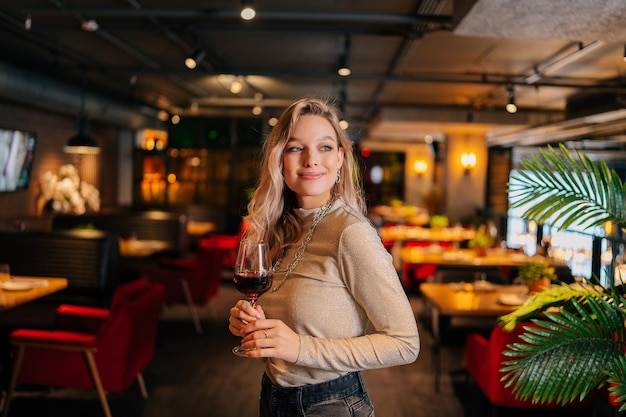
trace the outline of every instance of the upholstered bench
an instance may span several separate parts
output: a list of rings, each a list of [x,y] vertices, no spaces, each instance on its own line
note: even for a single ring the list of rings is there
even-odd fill
[[[90,214],[84,215],[57,214],[52,218],[52,230],[96,229],[109,232],[125,239],[131,237],[142,240],[168,241],[170,249],[166,255],[173,256],[179,256],[185,253],[187,246],[187,221],[186,216],[174,213],[159,211],[121,211],[119,212]]]
[[[89,230],[61,231],[24,231],[0,230],[0,263],[6,263],[10,265],[12,275],[63,277],[68,280],[68,288],[52,296],[63,302],[71,302],[79,304],[106,306],[119,282],[119,273],[118,269],[119,257],[118,238],[110,233],[101,231]]]

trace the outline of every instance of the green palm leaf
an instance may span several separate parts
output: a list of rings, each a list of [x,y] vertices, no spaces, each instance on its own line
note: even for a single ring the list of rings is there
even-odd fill
[[[506,331],[510,331],[514,329],[516,325],[529,320],[552,308],[563,308],[572,310],[570,301],[574,299],[584,302],[586,298],[595,296],[607,299],[612,296],[609,294],[605,294],[606,290],[602,286],[595,285],[591,281],[578,285],[571,285],[567,284],[553,285],[543,291],[534,294],[522,305],[510,313],[499,317],[498,322],[503,325]]]
[[[626,190],[618,174],[607,166],[605,162],[595,163],[585,155],[575,151],[576,159],[561,143],[560,152],[553,148],[541,149],[541,157],[535,156],[528,160],[522,161],[523,170],[515,173],[509,185],[509,195],[512,208],[525,208],[524,218],[535,220],[540,223],[550,223],[559,228],[567,228],[571,226],[600,226],[609,221],[620,225],[626,217]]]
[[[590,295],[582,301],[575,299],[568,300],[571,309],[561,308],[554,312],[544,311],[545,319],[535,319],[531,320],[539,327],[525,326],[525,332],[520,336],[521,342],[509,345],[504,353],[510,360],[505,361],[501,370],[504,374],[502,378],[519,398],[530,399],[534,402],[542,403],[554,401],[562,405],[585,397],[595,388],[603,384],[607,378],[608,364],[622,356],[626,345],[625,315],[619,305],[599,292],[594,296]]]
[[[622,411],[626,409],[626,357],[620,356],[613,359],[607,366],[607,374],[609,377],[609,381],[611,384],[608,389],[610,394],[617,403],[622,403],[618,411]]]

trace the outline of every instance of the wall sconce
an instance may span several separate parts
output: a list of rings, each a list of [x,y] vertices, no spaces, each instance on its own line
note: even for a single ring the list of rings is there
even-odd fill
[[[470,171],[475,168],[476,164],[476,157],[475,153],[471,152],[464,152],[461,157],[461,164],[464,169],[465,169],[466,175]]]
[[[427,162],[424,160],[416,160],[413,165],[414,172],[419,175],[426,173],[428,166]]]

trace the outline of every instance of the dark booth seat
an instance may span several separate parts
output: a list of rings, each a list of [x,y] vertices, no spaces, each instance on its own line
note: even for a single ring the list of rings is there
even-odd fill
[[[185,253],[188,243],[187,230],[187,219],[185,215],[161,211],[142,211],[124,210],[108,213],[100,213],[81,215],[58,214],[53,217],[51,226],[53,230],[93,229],[105,231],[116,235],[120,238],[135,238],[139,240],[168,242],[170,248],[166,254],[170,256],[180,256]]]
[[[10,265],[12,275],[62,277],[68,279],[68,287],[62,291],[48,297],[58,299],[62,302],[69,302],[86,305],[108,306],[115,289],[118,285],[119,244],[116,236],[106,232],[91,230],[59,231],[24,231],[0,230],[0,263],[6,263]]]

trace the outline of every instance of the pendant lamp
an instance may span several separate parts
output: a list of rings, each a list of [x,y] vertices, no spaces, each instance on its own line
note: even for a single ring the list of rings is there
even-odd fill
[[[89,121],[85,106],[84,91],[81,96],[81,107],[77,123],[77,133],[69,139],[64,147],[64,152],[72,154],[100,154],[100,148],[97,142],[89,135],[88,130]]]

